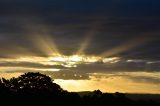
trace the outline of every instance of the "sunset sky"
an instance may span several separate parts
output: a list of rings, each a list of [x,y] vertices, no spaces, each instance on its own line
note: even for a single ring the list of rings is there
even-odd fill
[[[48,75],[52,77],[56,83],[60,84],[62,88],[71,91],[92,91],[98,89],[102,90],[104,92],[117,92],[115,91],[131,93],[151,93],[160,94],[160,17],[160,1],[156,0],[0,0],[0,77],[10,78],[12,77],[16,77],[26,72],[40,72]]]

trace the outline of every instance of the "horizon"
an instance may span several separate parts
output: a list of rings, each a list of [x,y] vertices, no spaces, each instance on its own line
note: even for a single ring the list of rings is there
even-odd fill
[[[83,93],[88,93],[86,94],[99,90],[103,93],[109,93],[114,94],[118,92],[118,93],[122,93],[126,95],[160,95],[160,93],[151,93],[137,92],[122,92],[116,91],[114,92],[102,91],[99,89],[87,90],[89,91],[85,90],[73,91],[75,90],[71,91],[70,90],[68,91],[67,89],[61,88],[65,91],[70,92],[74,92],[79,94],[80,96],[82,92]],[[0,77],[0,78],[4,78],[8,80],[13,78],[17,78],[21,76],[22,75],[27,74],[25,73],[21,73],[21,74],[13,76],[5,77]],[[57,81],[52,79],[53,81],[51,82],[58,84]],[[38,73],[36,72],[30,72],[33,73]]]

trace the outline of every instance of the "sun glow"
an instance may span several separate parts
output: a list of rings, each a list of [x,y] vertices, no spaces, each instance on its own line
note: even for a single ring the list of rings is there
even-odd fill
[[[88,63],[98,62],[101,58],[101,57],[92,56],[80,55],[76,55],[68,56],[60,55],[58,56],[53,56],[49,57],[49,60],[53,62],[62,63],[60,64],[66,67],[77,67],[78,63],[79,64],[85,63],[83,64]]]
[[[71,62],[78,62],[82,61],[82,57],[77,55],[70,56],[66,56],[62,55],[60,56],[54,56],[49,58],[49,60],[53,61],[62,62],[68,62],[66,61]]]
[[[118,57],[112,57],[110,58],[105,58],[102,60],[104,64],[105,63],[116,63],[120,61],[120,58]]]
[[[14,58],[6,59],[1,58],[0,61],[1,62],[6,63],[8,64],[13,63],[17,66],[19,63],[21,66],[25,66],[29,67],[27,66],[31,64],[37,64],[45,66],[43,67],[47,66],[51,66],[49,67],[56,66],[61,66],[69,68],[73,68],[78,66],[80,64],[84,64],[99,63],[103,64],[112,63],[112,64],[117,62],[120,61],[120,58],[118,57],[102,58],[102,57],[86,55],[73,55],[69,56],[63,55],[55,55],[46,57],[30,56],[18,57]],[[13,67],[13,64],[12,65]]]

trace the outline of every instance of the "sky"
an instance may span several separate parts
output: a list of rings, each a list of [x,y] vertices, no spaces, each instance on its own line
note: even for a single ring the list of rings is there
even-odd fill
[[[69,91],[91,91],[96,89],[100,89],[104,92],[117,92],[115,91],[131,93],[151,93],[160,94],[160,29],[160,1],[156,0],[33,0],[0,0],[0,77],[10,78],[12,77],[16,77],[26,72],[40,72],[48,75],[52,77],[56,83],[60,84],[65,89]]]

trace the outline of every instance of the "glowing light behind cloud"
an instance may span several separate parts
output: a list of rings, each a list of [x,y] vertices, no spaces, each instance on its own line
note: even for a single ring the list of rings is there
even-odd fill
[[[135,3],[131,3],[126,0],[123,2],[119,2],[119,0],[113,0],[118,2],[112,2],[104,0],[106,2],[98,2],[102,0],[95,0],[91,3],[79,2],[80,3],[64,2],[53,0],[50,2],[29,2],[32,0],[26,0],[23,2],[18,2],[19,0],[13,3],[1,0],[0,4],[2,8],[0,31],[0,76],[9,77],[19,75],[19,73],[33,71],[45,73],[52,76],[54,73],[53,79],[61,79],[60,84],[65,88],[72,91],[77,90],[91,90],[100,89],[104,91],[145,92],[160,92],[159,78],[160,64],[159,57],[160,51],[159,47],[160,43],[159,19],[159,7],[158,2],[144,2],[144,3],[134,0]],[[139,8],[133,4],[137,4],[141,7]],[[149,42],[154,38],[154,42]],[[152,6],[146,6],[152,3]],[[61,10],[65,7],[68,7],[64,10]],[[118,8],[121,6],[125,8]],[[142,58],[140,60],[136,57]],[[8,3],[10,7],[8,9]],[[125,7],[124,4],[128,4]]]
[[[118,57],[113,57],[111,58],[105,58],[102,60],[104,64],[105,63],[116,63],[120,61],[120,58]]]
[[[38,33],[32,33],[34,34],[32,38],[31,39],[32,43],[43,53],[45,54],[45,57],[37,56],[36,55],[32,56],[18,56],[7,58],[1,58],[0,61],[1,65],[0,69],[1,71],[0,76],[3,76],[10,79],[11,75],[16,76],[20,75],[24,72],[28,72],[32,71],[46,73],[49,75],[58,72],[61,78],[61,71],[64,78],[69,78],[68,80],[58,79],[54,80],[64,88],[70,91],[82,91],[99,89],[105,92],[107,91],[110,92],[114,92],[118,91],[123,92],[132,92],[138,93],[136,92],[146,93],[148,92],[153,93],[157,92],[160,93],[158,87],[156,86],[159,86],[152,83],[147,82],[144,82],[140,83],[136,81],[134,81],[130,79],[135,79],[140,77],[145,79],[146,81],[146,78],[150,78],[157,81],[160,74],[158,72],[158,77],[154,74],[146,73],[134,72],[136,73],[129,72],[127,73],[121,72],[113,74],[106,74],[105,71],[109,71],[107,69],[108,67],[110,72],[115,71],[111,69],[115,67],[113,66],[117,66],[123,68],[123,64],[135,62],[135,63],[140,62],[145,62],[146,64],[151,62],[154,63],[154,61],[153,61],[130,59],[124,61],[121,57],[111,57],[117,54],[131,49],[140,45],[146,44],[145,43],[149,40],[147,39],[134,39],[123,44],[110,50],[106,51],[100,55],[89,55],[85,54],[85,51],[91,42],[91,40],[96,32],[92,30],[87,34],[87,36],[81,44],[80,47],[75,54],[71,55],[66,55],[62,54],[55,43],[51,37],[46,33],[45,37]],[[69,79],[72,75],[73,73],[73,77],[78,79],[80,80]],[[102,68],[102,72],[98,71],[97,67]],[[79,70],[83,72],[73,71],[74,70]],[[135,90],[136,86],[139,86],[139,88]],[[118,65],[120,61],[121,65]],[[87,68],[88,72],[85,72]],[[28,50],[28,52],[33,52]],[[11,73],[13,74],[8,74],[6,73]],[[88,79],[83,79],[83,78],[87,78]],[[13,73],[11,72],[15,72],[15,74]],[[83,68],[86,67],[86,69]],[[83,88],[85,89],[80,89]]]
[[[84,73],[89,75],[89,79],[83,79],[84,75],[79,74],[77,73],[73,73],[73,75],[76,79],[77,77],[82,78],[82,79],[78,80],[71,79],[67,80],[59,79],[55,79],[55,82],[59,84],[65,89],[71,91],[83,91],[99,89],[105,92],[113,92],[120,91],[118,92],[143,93],[160,93],[159,90],[159,86],[160,86],[157,81],[158,81],[160,77],[160,73],[156,72],[155,73],[151,72],[115,72],[111,70],[108,73],[97,71],[94,74],[91,70],[91,73]],[[24,72],[28,72],[32,71],[45,73],[50,72],[46,75],[48,75],[52,74],[52,72],[61,72],[61,68],[56,68],[51,66],[57,65],[59,65],[65,67],[64,69],[66,69],[64,74],[62,73],[66,77],[72,69],[76,70],[79,66],[81,64],[86,64],[86,65],[90,64],[94,64],[100,61],[103,62],[99,65],[116,64],[120,64],[117,62],[122,61],[121,58],[117,57],[104,58],[100,57],[83,55],[75,55],[71,56],[57,55],[59,56],[43,57],[37,57],[31,56],[25,57],[21,57],[6,59],[0,59],[0,63],[6,62],[7,63],[18,63],[25,62],[23,63],[29,62],[38,63],[44,65],[48,65],[52,67],[48,68],[36,67],[35,68],[26,66],[13,66],[15,67],[9,66],[1,66],[0,69],[1,71],[0,76],[2,77],[10,78],[13,76],[15,77],[20,75]],[[138,62],[140,61],[134,60],[130,61],[133,62]],[[146,63],[150,61],[145,60]],[[126,63],[128,63],[127,61],[126,59]]]

